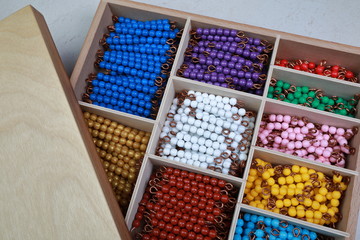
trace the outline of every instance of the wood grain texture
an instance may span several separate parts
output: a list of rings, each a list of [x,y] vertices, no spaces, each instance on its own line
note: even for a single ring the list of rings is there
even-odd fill
[[[72,91],[65,93],[63,89],[70,89],[70,85],[47,28],[41,15],[35,10],[29,6],[0,22],[0,84],[0,165],[0,239],[121,239],[118,230],[92,164],[88,151],[84,143],[71,107],[67,98]],[[81,113],[78,105],[74,112]],[[68,86],[61,84],[68,81]]]

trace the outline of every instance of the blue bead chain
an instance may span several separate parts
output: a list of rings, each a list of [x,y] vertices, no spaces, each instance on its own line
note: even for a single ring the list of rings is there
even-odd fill
[[[108,27],[109,32],[99,41],[105,50],[98,50],[95,66],[99,68],[98,74],[90,74],[87,80],[88,85],[83,100],[92,104],[148,118],[155,118],[174,58],[181,33],[176,27],[175,24],[167,19],[163,19],[147,21],[140,21],[128,18],[113,16],[114,25]]]

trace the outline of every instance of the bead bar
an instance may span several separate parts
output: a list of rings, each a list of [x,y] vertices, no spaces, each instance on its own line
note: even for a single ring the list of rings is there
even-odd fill
[[[330,65],[338,65],[351,69],[357,78],[360,71],[360,49],[260,28],[201,16],[152,6],[123,0],[106,0],[101,2],[80,56],[71,78],[75,93],[83,110],[107,117],[129,126],[151,132],[151,136],[139,174],[125,219],[127,225],[130,230],[139,205],[152,172],[162,166],[176,168],[209,176],[227,181],[238,188],[237,201],[230,227],[228,239],[233,239],[237,221],[240,212],[260,215],[285,220],[294,225],[337,239],[354,238],[357,219],[358,205],[358,183],[360,134],[355,135],[349,144],[355,148],[355,152],[346,159],[345,168],[321,163],[256,146],[262,117],[268,113],[305,116],[311,121],[322,124],[332,125],[343,128],[360,127],[359,112],[359,106],[356,107],[355,117],[345,116],[267,98],[271,78],[280,79],[301,86],[310,86],[322,89],[330,95],[335,95],[348,98],[360,93],[360,85],[349,82],[282,67],[275,65],[275,59],[307,59],[316,62],[326,59]],[[89,72],[93,72],[99,40],[107,30],[106,27],[111,24],[113,15],[145,21],[160,19],[169,19],[178,23],[180,29],[184,29],[157,115],[156,119],[149,119],[82,102],[81,98],[85,85],[84,80]],[[181,91],[193,91],[233,98],[243,102],[246,109],[256,113],[253,135],[251,140],[244,171],[240,178],[229,175],[160,157],[158,153],[159,141],[164,125],[170,124],[167,119],[174,99]],[[255,158],[261,158],[275,165],[299,165],[314,169],[328,175],[335,171],[351,179],[339,210],[344,216],[334,229],[271,212],[247,205],[242,203],[245,195],[245,187],[251,168],[251,161]],[[269,66],[266,79],[264,79],[264,92],[258,95],[191,80],[177,75],[177,71],[181,68],[191,37],[191,30],[200,28],[205,29],[231,29],[237,32],[243,32],[250,38],[265,40],[274,46],[271,55],[268,60]]]

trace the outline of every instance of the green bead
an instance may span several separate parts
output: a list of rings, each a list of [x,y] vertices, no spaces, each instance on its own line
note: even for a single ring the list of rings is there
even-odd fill
[[[291,101],[287,99],[285,99],[282,101],[289,103],[291,103]]]
[[[274,97],[272,93],[268,92],[267,97],[273,99]]]
[[[294,98],[294,94],[293,93],[289,93],[287,96],[287,100],[288,98],[291,102]]]
[[[278,94],[282,93],[282,88],[278,87],[277,86],[274,90],[275,95],[276,94]]]
[[[296,98],[300,98],[302,95],[303,94],[299,91],[295,91],[294,96]]]
[[[332,105],[331,106],[335,105],[335,101],[333,99],[329,99],[328,105]]]
[[[314,100],[311,105],[313,108],[317,108],[319,106],[320,102],[318,99],[314,99]]]
[[[299,103],[298,99],[295,99],[291,102],[294,104],[299,104]]]
[[[324,104],[328,104],[330,99],[328,98],[330,97],[324,96],[322,97],[321,98],[321,102]]]
[[[269,86],[268,92],[272,92],[271,93],[274,91],[274,87],[273,86]]]
[[[309,87],[305,86],[303,86],[302,88],[301,86],[301,91],[304,93],[308,93],[309,91]]]
[[[309,97],[308,94],[304,93],[303,95],[302,93],[302,97],[306,99]]]
[[[346,109],[341,109],[339,112],[340,115],[347,115],[347,113]]]
[[[344,101],[344,99],[340,97],[338,97],[338,99],[334,102],[339,103],[343,103]]]
[[[279,80],[276,82],[276,86],[282,88],[284,83],[283,81]]]
[[[325,105],[323,104],[319,104],[317,107],[318,110],[320,110],[324,111],[325,109]]]
[[[285,90],[289,89],[291,85],[288,83],[284,82],[283,87],[283,89],[287,89]]]
[[[315,91],[309,91],[308,96],[314,98],[316,95]]]
[[[306,102],[306,98],[302,97],[299,98],[299,103],[302,104]]]

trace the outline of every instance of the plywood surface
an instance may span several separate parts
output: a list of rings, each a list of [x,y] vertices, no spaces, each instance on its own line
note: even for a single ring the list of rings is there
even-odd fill
[[[54,67],[54,60],[58,65],[61,61],[57,54],[51,56],[56,50],[48,41],[52,41],[41,15],[31,7],[27,7],[0,22],[0,157],[0,239],[120,239],[119,233],[93,167],[88,151],[83,141],[77,124],[59,78],[66,76],[61,64]]]

